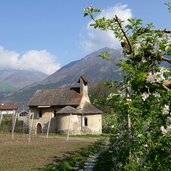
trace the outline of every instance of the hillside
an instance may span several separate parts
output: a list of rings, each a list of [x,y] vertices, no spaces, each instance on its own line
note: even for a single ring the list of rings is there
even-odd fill
[[[0,88],[0,94],[5,96],[7,95],[18,91],[26,86],[30,85],[36,82],[38,82],[46,78],[48,76],[45,74],[40,72],[34,71],[19,70],[11,69],[1,69],[0,72],[0,83],[1,81]]]
[[[72,62],[66,65],[42,81],[39,82],[30,86],[28,86],[20,90],[16,93],[11,96],[6,97],[4,98],[0,98],[0,102],[7,103],[14,103],[20,106],[26,105],[29,100],[35,92],[38,89],[47,88],[51,88],[69,86],[79,86],[79,85],[75,83],[77,82],[80,76],[81,75],[85,75],[89,81],[89,85],[92,86],[98,83],[103,80],[121,80],[121,77],[122,73],[120,70],[116,65],[121,58],[121,54],[120,50],[116,50],[108,48],[104,48],[92,53],[77,61]],[[108,61],[98,57],[98,55],[103,51],[108,51],[110,54],[113,60]]]
[[[73,85],[78,79],[80,75],[86,75],[91,85],[92,84],[93,85],[97,83],[102,80],[119,80],[121,72],[120,71],[116,65],[121,57],[121,54],[119,50],[116,50],[108,48],[104,48],[100,50],[90,54],[80,60],[72,62],[67,65],[63,67],[53,74],[41,82],[41,84],[57,84],[57,86],[62,86]],[[106,60],[99,57],[97,56],[104,51],[108,51],[110,54],[113,60],[111,61]]]

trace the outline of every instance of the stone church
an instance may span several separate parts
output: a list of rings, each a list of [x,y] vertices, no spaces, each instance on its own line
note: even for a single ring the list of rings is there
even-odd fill
[[[52,133],[67,133],[68,131],[72,134],[102,134],[102,111],[101,111],[91,104],[88,93],[88,81],[85,76],[81,76],[77,82],[81,85],[78,87],[69,87],[50,89],[45,89],[37,90],[31,99],[28,104],[29,108],[34,115],[30,118],[30,124],[32,122],[32,130],[36,134],[44,132],[44,134],[48,130]]]

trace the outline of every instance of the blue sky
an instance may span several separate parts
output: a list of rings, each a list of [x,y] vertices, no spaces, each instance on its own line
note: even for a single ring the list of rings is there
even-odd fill
[[[95,7],[103,9],[103,15],[110,17],[116,14],[120,17],[124,19],[131,17],[143,19],[144,23],[153,22],[156,28],[164,28],[171,29],[171,13],[168,12],[167,8],[164,4],[167,0],[110,0],[34,0],[0,0],[0,60],[0,68],[9,68],[33,70],[41,71],[50,74],[68,63],[82,58],[86,55],[94,51],[107,46],[115,48],[119,48],[119,43],[114,39],[112,33],[102,33],[89,27],[90,20],[88,17],[84,18],[83,15],[83,9],[91,4]]]

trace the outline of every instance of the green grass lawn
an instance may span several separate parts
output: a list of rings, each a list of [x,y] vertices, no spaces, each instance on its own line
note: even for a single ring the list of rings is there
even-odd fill
[[[68,142],[67,140],[66,142],[66,137],[61,136],[49,136],[49,138],[41,137],[32,137],[30,143],[28,142],[28,138],[25,134],[25,136],[21,135],[15,135],[15,136],[14,140],[11,140],[11,136],[10,134],[8,135],[0,134],[0,171],[25,171],[38,170],[51,163],[53,163],[63,158],[70,152],[76,151],[81,148],[86,146],[96,141],[97,137],[96,138],[78,137],[70,137]]]

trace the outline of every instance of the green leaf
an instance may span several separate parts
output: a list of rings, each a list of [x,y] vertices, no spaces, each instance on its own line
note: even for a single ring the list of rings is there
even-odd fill
[[[166,53],[168,54],[166,55],[171,55],[171,51],[170,51]]]
[[[133,28],[132,25],[126,25],[125,28],[132,29]]]
[[[166,51],[171,51],[171,45],[167,45],[165,48]]]
[[[94,7],[93,12],[101,12],[101,9],[95,8]]]
[[[154,27],[153,23],[151,22],[146,25],[150,28]]]
[[[142,20],[141,19],[137,19],[136,22],[136,24],[140,25],[141,23],[142,25]]]
[[[88,13],[84,13],[84,17],[88,16]]]

